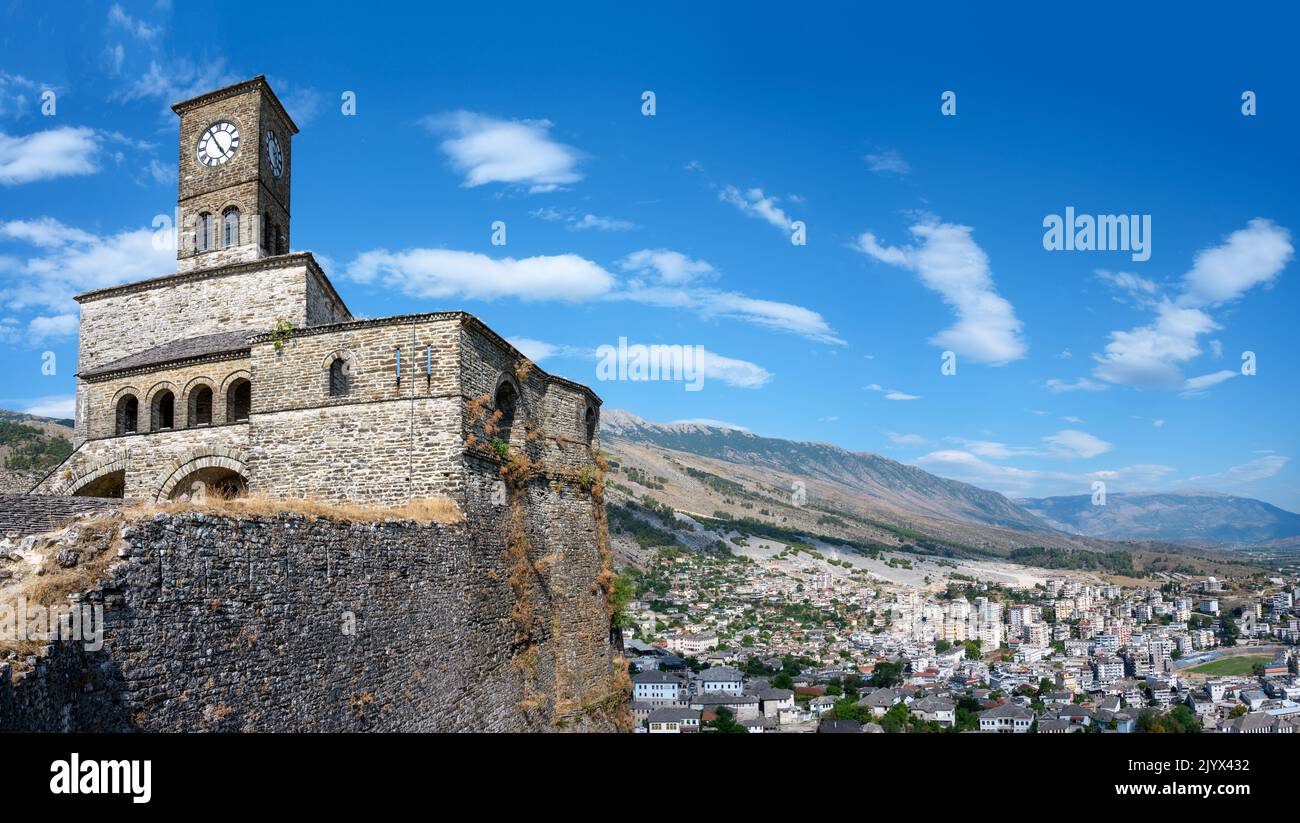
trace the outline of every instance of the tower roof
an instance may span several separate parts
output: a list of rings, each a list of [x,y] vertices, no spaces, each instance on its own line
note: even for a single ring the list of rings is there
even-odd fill
[[[294,134],[298,133],[299,129],[263,75],[259,75],[250,79],[227,86],[172,105],[172,110],[178,115],[203,105],[256,89],[262,90],[288,124]]]

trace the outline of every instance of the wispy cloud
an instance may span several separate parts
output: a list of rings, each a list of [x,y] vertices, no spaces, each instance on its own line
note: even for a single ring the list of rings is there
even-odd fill
[[[1289,463],[1290,457],[1274,454],[1250,460],[1245,463],[1231,467],[1221,472],[1193,477],[1191,482],[1212,487],[1232,487],[1273,477]]]
[[[873,383],[863,387],[867,390],[883,394],[885,399],[891,401],[909,401],[922,399],[921,396],[911,394],[894,389],[887,389],[878,384]]]
[[[594,230],[608,232],[630,231],[638,228],[636,224],[630,221],[607,216],[601,216],[590,213],[578,214],[570,210],[558,210],[552,207],[546,207],[529,211],[530,215],[539,219],[555,222],[563,222],[569,231],[579,231]]]
[[[879,261],[916,272],[925,286],[938,294],[956,312],[956,324],[932,336],[930,342],[978,363],[1002,365],[1025,356],[1027,348],[1021,334],[1022,326],[1011,303],[997,293],[987,255],[974,241],[971,227],[925,220],[912,226],[909,231],[919,241],[918,245],[903,247],[883,246],[871,232],[862,234],[855,245],[856,249]]]
[[[551,122],[547,120],[504,120],[464,110],[425,118],[421,122],[430,133],[449,135],[440,145],[455,169],[464,175],[463,186],[474,187],[495,183],[525,186],[529,192],[547,192],[583,179],[577,167],[582,155],[577,149],[554,140],[550,137]]]
[[[911,169],[909,163],[895,150],[889,149],[866,154],[864,158],[870,170],[875,173],[880,174],[907,175]]]
[[[754,187],[743,191],[735,186],[729,185],[721,188],[719,192],[719,199],[736,207],[745,215],[765,221],[784,233],[789,231],[792,221],[783,209],[778,205],[779,197],[765,195],[762,189]]]

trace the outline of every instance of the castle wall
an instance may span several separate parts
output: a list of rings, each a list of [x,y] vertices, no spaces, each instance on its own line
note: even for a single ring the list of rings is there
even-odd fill
[[[463,484],[461,407],[455,357],[458,320],[446,318],[411,322],[355,323],[334,328],[295,331],[277,350],[272,342],[260,341],[252,349],[254,384],[250,440],[256,469],[251,489],[279,496],[395,503],[417,497],[440,496],[461,497]],[[339,357],[348,364],[349,394],[339,397],[330,396],[330,364]],[[403,351],[401,383],[396,378],[396,349]],[[427,348],[433,347],[433,371],[426,374]]]
[[[540,570],[529,600],[537,630],[520,642],[512,624],[518,593],[509,581],[514,562],[503,531],[484,519],[472,528],[395,521],[353,525],[292,515],[238,519],[186,512],[136,521],[123,531],[125,562],[115,567],[112,582],[84,598],[105,605],[104,649],[91,653],[74,640],[57,642],[27,675],[13,683],[8,663],[0,663],[0,731],[462,731],[613,730],[613,722],[600,705],[615,698],[607,615],[600,597],[589,594],[597,567],[573,537],[571,550]],[[575,499],[555,503],[576,528],[590,515],[590,501]],[[529,529],[541,535],[546,520],[529,515]],[[539,542],[532,557],[565,547]]]

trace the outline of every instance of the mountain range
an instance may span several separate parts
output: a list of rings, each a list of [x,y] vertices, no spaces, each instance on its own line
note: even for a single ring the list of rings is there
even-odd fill
[[[759,436],[747,431],[698,422],[652,423],[624,410],[612,409],[602,412],[602,445],[612,453],[645,463],[648,451],[661,450],[678,462],[690,462],[690,456],[705,461],[694,468],[736,479],[746,478],[769,485],[778,503],[794,482],[803,482],[812,510],[858,514],[899,534],[916,532],[943,542],[954,542],[985,549],[1011,549],[1028,545],[1067,548],[1114,549],[1113,541],[1184,544],[1204,548],[1268,544],[1300,535],[1300,516],[1255,499],[1199,491],[1109,495],[1105,506],[1093,506],[1089,495],[1016,500],[957,480],[944,478],[878,454],[850,451],[829,443],[794,441]],[[691,506],[689,498],[672,505]]]

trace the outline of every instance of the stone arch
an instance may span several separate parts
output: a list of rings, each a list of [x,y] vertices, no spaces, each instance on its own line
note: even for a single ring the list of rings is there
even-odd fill
[[[87,489],[93,489],[96,483],[116,474],[121,474],[123,479],[130,466],[129,451],[123,451],[96,462],[81,470],[69,470],[66,477],[62,477],[50,487],[50,493],[56,495],[83,495]]]
[[[133,386],[120,388],[111,399],[111,407],[113,411],[113,435],[118,436],[137,433],[141,430],[140,424],[142,407],[140,390]]]
[[[225,422],[232,423],[242,419],[247,419],[251,414],[251,371],[242,369],[231,373],[223,379],[219,395],[220,399],[219,405],[223,412]],[[247,388],[246,404],[242,405],[244,399],[235,395],[243,391],[240,387],[246,384]]]
[[[166,501],[174,495],[190,491],[190,480],[197,478],[209,483],[228,478],[238,478],[238,485],[246,490],[249,477],[249,472],[243,452],[236,449],[197,450],[174,462],[171,469],[154,491],[153,498],[156,502]]]
[[[161,381],[149,389],[146,396],[144,405],[149,414],[149,431],[154,431],[177,428],[176,408],[177,396],[179,392],[177,386],[169,381]],[[169,403],[171,420],[169,425],[164,425]]]
[[[194,377],[185,386],[178,402],[186,409],[185,424],[187,428],[199,425],[210,425],[216,422],[217,391],[215,382],[210,377]],[[202,389],[206,389],[206,398],[203,397]]]
[[[588,402],[584,404],[583,417],[581,423],[583,435],[588,446],[594,447],[599,426],[599,412],[595,404]]]
[[[523,396],[518,383],[513,375],[504,372],[498,376],[492,395],[492,416],[495,418],[499,412],[500,416],[496,423],[497,431],[493,436],[513,445],[518,438],[517,433],[523,429],[515,424],[526,417]]]
[[[328,397],[342,397],[350,395],[355,391],[358,371],[356,357],[350,350],[338,349],[327,354],[323,360],[321,369],[323,394]]]

